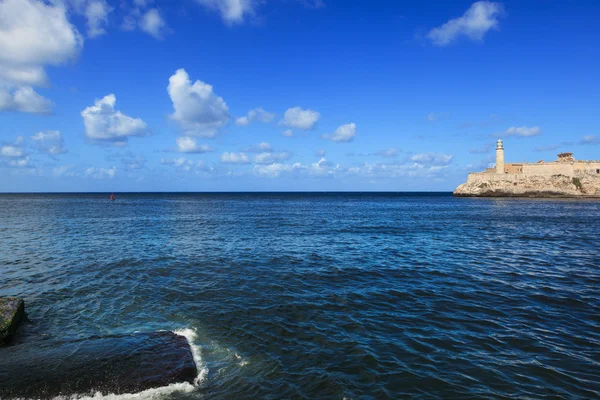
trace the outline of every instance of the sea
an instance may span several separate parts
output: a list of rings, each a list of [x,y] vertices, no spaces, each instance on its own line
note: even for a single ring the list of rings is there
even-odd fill
[[[358,399],[600,398],[600,200],[454,198],[450,193],[117,193],[115,202],[104,194],[0,194],[0,297],[18,296],[26,300],[27,319],[18,332],[20,342],[98,337],[139,332],[174,331],[186,336],[192,345],[199,374],[196,384],[176,384],[135,394],[87,393],[72,398],[117,399]]]

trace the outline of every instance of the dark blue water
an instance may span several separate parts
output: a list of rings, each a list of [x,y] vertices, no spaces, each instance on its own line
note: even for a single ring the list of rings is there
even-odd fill
[[[599,398],[600,388],[600,201],[457,199],[446,195],[356,194],[121,194],[111,203],[106,195],[0,195],[0,294],[25,297],[29,320],[23,327],[21,341],[90,337],[139,331],[182,330],[193,334],[202,371],[201,382],[193,388],[147,393],[144,397],[227,399],[256,398],[320,398],[327,399],[560,397],[565,398]]]

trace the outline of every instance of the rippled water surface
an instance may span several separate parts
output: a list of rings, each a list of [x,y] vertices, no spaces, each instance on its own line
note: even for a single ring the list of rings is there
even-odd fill
[[[91,337],[140,331],[193,330],[206,376],[194,390],[161,393],[162,398],[234,399],[249,398],[327,398],[336,399],[529,397],[600,398],[600,201],[457,199],[446,195],[357,194],[121,194],[111,203],[106,195],[0,195],[0,296],[17,295],[26,299],[29,322],[22,326],[22,341]]]

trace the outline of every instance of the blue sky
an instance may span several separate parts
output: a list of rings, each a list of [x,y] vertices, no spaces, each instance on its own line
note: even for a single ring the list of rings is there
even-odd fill
[[[329,190],[450,191],[466,179],[468,172],[481,170],[494,162],[493,146],[498,136],[504,138],[507,162],[553,160],[557,152],[571,150],[578,159],[600,159],[600,78],[599,29],[600,5],[595,1],[560,2],[547,0],[470,1],[246,0],[0,0],[0,191],[208,191]]]

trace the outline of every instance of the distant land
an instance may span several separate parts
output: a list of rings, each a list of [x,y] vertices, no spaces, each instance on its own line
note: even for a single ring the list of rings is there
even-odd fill
[[[469,174],[467,182],[462,184],[454,191],[454,195],[460,197],[596,197],[600,198],[600,161],[593,161],[575,160],[573,153],[567,152],[558,154],[558,160],[549,162],[541,161],[534,163],[504,163],[504,143],[499,139],[496,146],[496,164],[494,168],[489,168],[482,172],[473,173]]]

